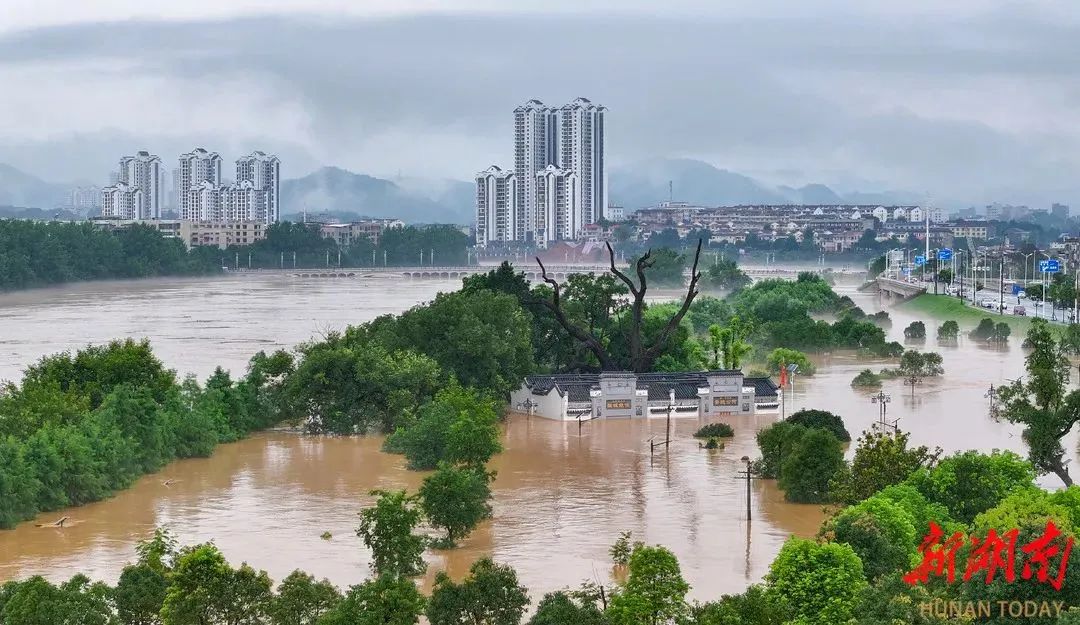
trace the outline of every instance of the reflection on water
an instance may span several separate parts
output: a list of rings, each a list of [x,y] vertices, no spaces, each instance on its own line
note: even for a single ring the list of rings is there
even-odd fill
[[[648,439],[663,434],[664,420],[593,422],[582,427],[518,415],[506,424],[504,453],[495,459],[494,515],[452,552],[428,552],[428,585],[438,569],[459,577],[483,554],[513,565],[534,595],[587,580],[607,581],[611,567],[607,550],[622,530],[632,530],[636,539],[668,545],[679,557],[696,599],[741,590],[761,577],[788,535],[814,536],[824,515],[820,507],[786,504],[772,481],[752,482],[753,522],[745,521],[745,483],[736,478],[743,455],[757,456],[753,433],[778,417],[766,414],[732,423],[736,433],[723,450],[704,451],[690,435],[699,424],[696,419],[675,420],[672,450],[649,457]],[[183,543],[213,540],[234,564],[244,560],[280,579],[297,567],[345,586],[365,578],[370,557],[355,534],[358,511],[370,501],[370,489],[416,488],[423,475],[405,470],[401,458],[380,453],[378,439],[315,438],[274,431],[219,448],[213,458],[179,461],[107,501],[49,514],[0,534],[0,580],[40,573],[59,580],[79,570],[110,581],[133,556],[133,545],[160,525],[169,525]],[[281,276],[86,285],[0,297],[0,377],[15,378],[23,365],[44,354],[120,336],[148,336],[167,365],[204,376],[218,363],[239,370],[254,351],[292,345],[325,331],[406,308],[456,286],[454,281],[371,279],[305,282]],[[1021,375],[1023,367],[1019,336],[1005,349],[986,349],[963,338],[954,346],[938,346],[932,337],[920,347],[942,352],[946,376],[910,388],[897,381],[886,382],[890,419],[898,418],[915,442],[947,450],[1006,448],[1023,451],[1017,427],[989,420],[986,388]],[[878,413],[869,392],[850,388],[850,381],[861,369],[895,365],[837,354],[820,356],[817,376],[797,378],[787,408],[816,407],[840,413],[854,435],[871,425]],[[902,340],[902,330],[914,317],[893,311],[892,339]],[[868,311],[880,308],[871,298],[840,287]],[[34,527],[70,514],[74,524],[63,529]],[[925,320],[931,337],[940,321]]]

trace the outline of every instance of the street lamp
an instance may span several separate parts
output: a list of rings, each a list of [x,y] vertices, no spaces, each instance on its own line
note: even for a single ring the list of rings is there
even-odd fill
[[[1043,314],[1045,315],[1046,298],[1047,286],[1047,274],[1045,271],[1041,271],[1042,277],[1041,281],[1042,285],[1042,306]],[[1040,255],[1045,257],[1049,261],[1052,257],[1044,252],[1039,252]],[[1052,317],[1054,316],[1052,313]]]
[[[878,423],[883,430],[889,425],[886,420],[887,408],[887,404],[891,402],[891,396],[886,394],[882,390],[876,395],[871,397],[871,402],[879,406],[879,421]],[[895,423],[892,427],[896,427]]]

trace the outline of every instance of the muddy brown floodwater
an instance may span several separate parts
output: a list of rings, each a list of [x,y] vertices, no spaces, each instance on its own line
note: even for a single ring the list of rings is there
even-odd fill
[[[494,515],[453,551],[428,551],[427,586],[440,569],[461,577],[476,558],[489,555],[513,566],[534,596],[587,580],[608,581],[611,571],[608,548],[622,530],[632,530],[636,539],[667,546],[678,555],[694,597],[702,600],[741,590],[762,577],[784,540],[790,535],[813,536],[824,516],[820,506],[786,504],[772,481],[752,482],[752,523],[745,520],[745,484],[736,478],[742,455],[757,456],[753,433],[779,416],[764,414],[732,423],[736,433],[723,450],[704,451],[690,435],[699,425],[698,419],[675,419],[672,450],[650,457],[647,440],[663,433],[664,419],[586,423],[584,428],[516,414],[505,426],[505,452],[495,458]],[[50,513],[0,534],[0,581],[40,573],[58,581],[80,571],[112,582],[134,554],[134,545],[160,526],[169,526],[183,544],[213,540],[233,563],[247,562],[279,580],[298,567],[343,586],[360,582],[368,573],[369,554],[355,534],[359,510],[370,501],[370,489],[417,488],[423,474],[405,470],[401,457],[380,453],[378,438],[326,438],[273,431],[218,448],[212,458],[178,461],[104,502]],[[455,281],[366,278],[317,281],[271,276],[90,284],[0,296],[0,378],[17,379],[22,367],[45,354],[124,336],[149,337],[166,365],[204,377],[218,364],[239,372],[253,352],[294,345],[326,331],[404,309],[458,286]],[[924,346],[943,353],[946,376],[911,389],[896,381],[886,383],[890,419],[898,418],[915,442],[954,450],[1005,448],[1023,451],[1018,428],[989,420],[986,389],[1023,373],[1021,342],[1016,336],[1006,348],[988,349],[963,339],[954,347],[937,346],[932,337]],[[837,353],[820,358],[817,376],[797,378],[787,406],[824,408],[842,415],[854,436],[878,418],[869,393],[852,389],[849,382],[862,369],[886,364]],[[870,312],[881,307],[872,297],[856,293],[852,284],[838,286]],[[902,340],[902,329],[916,317],[894,310],[891,338]],[[65,516],[73,520],[63,529],[35,527]],[[931,336],[941,320],[925,319]]]

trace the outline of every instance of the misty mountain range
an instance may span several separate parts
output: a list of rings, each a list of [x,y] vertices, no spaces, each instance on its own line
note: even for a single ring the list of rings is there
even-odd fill
[[[708,206],[769,203],[822,204],[848,203],[857,204],[915,204],[922,200],[918,194],[900,191],[860,192],[840,193],[823,184],[809,184],[799,187],[775,186],[745,175],[717,168],[702,161],[687,159],[653,159],[613,169],[609,175],[609,195],[612,202],[634,210],[670,199]],[[396,217],[411,223],[472,223],[474,208],[474,184],[468,181],[403,177],[390,180],[352,172],[336,167],[324,167],[304,176],[282,181],[282,215],[325,212],[358,214],[373,217]],[[46,181],[8,165],[0,164],[0,206],[32,207],[48,210],[65,205],[70,191],[77,183],[64,184]]]

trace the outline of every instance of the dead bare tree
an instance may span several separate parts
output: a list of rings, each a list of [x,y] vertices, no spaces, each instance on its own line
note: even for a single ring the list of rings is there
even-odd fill
[[[628,288],[632,296],[630,327],[628,335],[630,358],[630,369],[635,372],[645,372],[649,371],[674,329],[678,327],[698,293],[697,286],[700,279],[698,268],[703,241],[699,239],[691,269],[687,293],[678,312],[672,316],[651,345],[643,345],[642,330],[647,282],[645,271],[654,264],[650,249],[635,262],[636,282],[616,267],[614,249],[607,243],[611,273],[620,279]],[[617,363],[594,335],[571,322],[563,312],[560,296],[560,283],[548,275],[542,261],[537,257],[544,281],[553,288],[552,300],[540,300],[541,304],[552,312],[557,322],[573,337],[595,355],[603,370],[613,370],[618,368]]]

